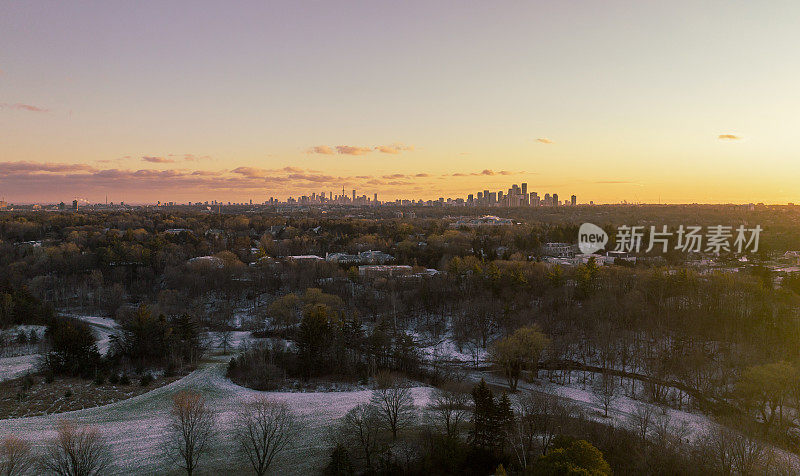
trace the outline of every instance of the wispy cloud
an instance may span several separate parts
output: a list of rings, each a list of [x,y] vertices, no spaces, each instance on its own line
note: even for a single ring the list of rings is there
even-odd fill
[[[153,163],[174,163],[175,161],[174,159],[166,158],[168,157],[154,156],[142,156],[141,159],[143,161]]]
[[[21,161],[15,162],[0,162],[0,170],[3,174],[23,172],[24,173],[60,173],[71,172],[92,171],[97,169],[87,164],[74,164],[52,163],[40,163]]]
[[[8,109],[24,111],[33,112],[49,112],[49,109],[44,108],[28,104],[20,103],[0,103],[0,109]]]
[[[237,167],[230,172],[237,174],[250,178],[263,178],[268,176],[271,172],[270,170],[258,168],[250,167]]]
[[[321,145],[310,147],[307,151],[308,154],[313,154],[332,155],[336,154],[349,155],[365,155],[374,151],[387,154],[398,154],[405,151],[413,151],[415,146],[398,143],[394,143],[387,145],[380,145],[372,147],[362,146],[340,145],[332,147],[325,145]]]
[[[387,145],[380,145],[375,147],[374,149],[382,153],[394,154],[398,154],[404,151],[414,151],[414,145],[406,145],[399,143]]]
[[[192,161],[192,162],[211,158],[207,155],[200,156],[193,154],[169,154],[169,157],[178,158],[187,161]]]
[[[553,142],[551,139],[547,138],[537,138],[536,141],[543,144],[553,144]]]
[[[325,145],[321,145],[319,146],[315,146],[308,149],[307,153],[312,154],[334,155],[334,150],[330,147]]]
[[[364,155],[372,151],[372,149],[368,147],[361,147],[355,146],[342,145],[336,146],[336,150],[339,154],[350,155]]]
[[[741,140],[741,137],[737,135],[731,134],[720,134],[717,139],[721,140],[730,141]]]
[[[490,169],[484,169],[484,170],[480,172],[472,173],[471,175],[475,176],[479,176],[481,175],[485,176],[506,175],[512,175],[515,173],[508,171],[504,170],[498,171],[494,171]]]

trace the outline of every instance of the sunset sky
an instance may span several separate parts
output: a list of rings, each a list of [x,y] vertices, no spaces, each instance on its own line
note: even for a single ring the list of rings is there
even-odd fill
[[[800,202],[800,1],[774,1],[417,1],[99,2],[0,1],[0,196],[13,203],[70,201],[75,197],[136,203],[209,200],[262,202],[267,199],[356,188],[359,194],[379,193],[379,199],[459,197],[485,189],[505,190],[513,183],[528,182],[530,191],[578,196],[580,202]]]

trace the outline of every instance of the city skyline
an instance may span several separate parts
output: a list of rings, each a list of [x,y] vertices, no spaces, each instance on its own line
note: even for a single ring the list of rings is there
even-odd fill
[[[523,182],[519,184],[512,184],[506,191],[485,189],[462,197],[440,197],[436,199],[426,199],[410,197],[386,199],[379,199],[379,192],[363,193],[355,188],[348,192],[343,186],[340,194],[332,190],[324,191],[319,190],[295,197],[291,196],[281,198],[272,196],[263,201],[250,199],[241,202],[210,199],[181,202],[172,200],[159,200],[143,203],[132,203],[121,200],[115,202],[106,195],[104,202],[94,202],[82,197],[72,198],[72,205],[63,200],[59,202],[10,203],[0,198],[0,210],[16,205],[43,205],[60,210],[78,210],[84,206],[137,206],[142,205],[175,206],[192,205],[196,206],[265,205],[348,205],[363,206],[386,205],[417,205],[428,206],[437,205],[487,207],[522,207],[594,205],[593,199],[586,203],[578,203],[576,194],[572,194],[568,199],[560,200],[558,193],[545,192],[540,196],[538,191],[528,191],[528,184]]]
[[[481,187],[500,189],[507,181],[526,182],[540,190],[565,190],[601,203],[777,203],[800,202],[794,179],[800,172],[793,112],[800,104],[794,89],[800,74],[793,50],[799,39],[800,5],[789,1],[772,2],[769,9],[746,2],[523,2],[498,7],[480,2],[413,2],[397,5],[346,2],[338,5],[285,2],[228,4],[205,2],[141,2],[124,8],[106,3],[7,3],[0,20],[0,75],[0,196],[10,203],[52,203],[79,197],[101,203],[106,195],[131,203],[154,203],[160,199],[188,202],[211,196],[229,201],[295,196],[316,189],[356,188],[388,198],[465,196]]]

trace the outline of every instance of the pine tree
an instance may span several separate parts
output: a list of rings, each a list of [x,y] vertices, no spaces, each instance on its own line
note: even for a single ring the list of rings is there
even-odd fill
[[[504,392],[494,407],[492,426],[492,440],[495,449],[502,450],[504,447],[513,424],[513,411],[511,407],[511,403],[508,395]]]
[[[473,418],[472,417],[473,428],[470,437],[471,443],[474,447],[482,449],[489,449],[493,447],[492,442],[492,424],[495,404],[493,393],[484,380],[482,379],[479,384],[474,387],[471,393],[474,401]]]
[[[331,454],[331,460],[324,470],[324,474],[334,476],[342,476],[354,474],[353,466],[350,459],[349,453],[343,445],[340,444],[336,446]]]

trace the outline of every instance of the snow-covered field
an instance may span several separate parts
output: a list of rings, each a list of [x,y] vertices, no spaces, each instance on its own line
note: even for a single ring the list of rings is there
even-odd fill
[[[202,392],[217,415],[219,434],[214,451],[200,469],[202,474],[216,474],[244,463],[235,451],[230,436],[231,423],[241,403],[264,394],[275,400],[287,402],[299,418],[302,430],[298,443],[285,457],[275,463],[274,474],[315,474],[327,461],[330,445],[327,439],[327,428],[354,406],[369,400],[371,391],[312,393],[282,393],[260,392],[237,386],[224,377],[225,365],[220,362],[207,365],[178,381],[130,399],[99,407],[61,414],[0,421],[0,435],[12,434],[25,439],[40,447],[53,437],[55,424],[59,418],[67,418],[96,427],[105,435],[111,446],[116,466],[110,474],[163,474],[169,467],[162,451],[164,435],[167,430],[171,396],[180,390],[191,389]],[[413,388],[416,405],[427,405],[431,388]]]
[[[35,370],[40,355],[36,354],[28,355],[0,358],[0,381],[8,380],[20,377]]]
[[[0,358],[0,381],[21,377],[28,373],[35,371],[41,354],[30,354],[26,355]],[[90,324],[97,338],[97,346],[101,354],[105,354],[109,347],[110,337],[115,331],[117,324],[113,319],[93,316],[72,315],[68,315],[85,321]],[[44,330],[44,326],[18,326],[15,330],[20,329],[29,333],[34,328],[40,336],[43,336]]]
[[[175,470],[162,451],[167,429],[172,395],[181,390],[190,389],[202,392],[216,414],[219,434],[213,451],[201,467],[201,474],[217,474],[247,465],[237,453],[230,437],[233,420],[242,403],[259,396],[264,396],[287,403],[300,421],[301,433],[297,444],[271,468],[275,474],[315,474],[326,463],[329,453],[328,429],[351,408],[370,399],[371,390],[306,393],[298,392],[261,392],[237,386],[224,377],[226,356],[218,355],[214,360],[184,378],[136,397],[104,406],[66,413],[0,421],[0,435],[13,434],[31,442],[40,449],[53,436],[57,419],[66,418],[97,427],[110,443],[115,463],[112,474],[162,474]],[[651,404],[621,396],[614,401],[606,418],[590,387],[583,388],[579,383],[559,385],[544,381],[530,383],[519,381],[520,392],[539,392],[558,396],[576,405],[590,418],[619,426],[634,427],[637,408]],[[688,439],[695,440],[702,438],[718,424],[705,415],[654,406],[654,413],[666,412],[673,429]],[[421,350],[426,357],[434,356],[461,363],[465,370],[473,367],[474,354],[460,351],[449,339],[436,342],[423,342]],[[36,355],[0,359],[0,379],[23,375],[36,363]],[[95,317],[75,316],[90,322],[107,350],[108,340],[116,325],[113,320]],[[506,381],[494,373],[471,370],[468,375],[474,381],[484,378],[490,383],[505,387]],[[423,407],[428,403],[432,389],[417,386],[413,391],[416,406]],[[249,340],[247,332],[235,332],[230,335],[230,346],[233,350]],[[782,452],[795,468],[800,468],[797,456]],[[220,336],[211,334],[212,342]]]

